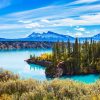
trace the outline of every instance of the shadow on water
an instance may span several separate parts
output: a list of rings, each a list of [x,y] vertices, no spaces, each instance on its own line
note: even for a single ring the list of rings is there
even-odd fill
[[[9,70],[15,73],[20,75],[22,77],[26,79],[31,78],[38,80],[44,81],[46,80],[50,80],[50,78],[47,78],[45,74],[45,67],[33,64],[30,64],[30,65],[25,62],[25,60],[29,58],[30,54],[36,54],[34,55],[38,56],[43,53],[50,53],[51,51],[51,49],[26,49],[24,50],[4,50],[0,51],[0,66],[5,69]],[[92,83],[99,79],[100,79],[100,75],[96,75],[92,74],[90,75],[86,75],[82,76],[84,75],[70,76],[65,76],[58,78],[62,80],[70,79],[83,82],[88,83]]]
[[[63,76],[57,79],[65,80],[70,79],[71,79],[75,81],[77,81],[89,84],[89,83],[93,83],[100,79],[100,74],[89,74],[87,75],[79,75],[67,76]],[[37,70],[44,70],[45,73],[45,67],[33,64],[29,64],[30,66],[30,70],[34,70],[32,69]],[[48,77],[44,74],[46,78],[46,80],[49,80],[47,81],[52,80],[55,78],[52,78]]]

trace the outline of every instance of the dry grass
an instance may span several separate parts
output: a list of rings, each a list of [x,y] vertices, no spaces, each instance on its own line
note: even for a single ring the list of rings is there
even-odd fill
[[[0,78],[0,100],[100,100],[100,81],[95,82],[97,83],[90,84],[86,84],[70,80],[61,80],[57,79],[50,81],[46,81],[42,82],[31,79],[26,80],[22,80],[14,75],[12,74],[14,73],[9,72],[8,74],[9,78],[4,78],[7,76],[5,76],[2,78]],[[0,75],[5,75],[4,73],[7,71],[2,70],[1,72],[0,70]]]

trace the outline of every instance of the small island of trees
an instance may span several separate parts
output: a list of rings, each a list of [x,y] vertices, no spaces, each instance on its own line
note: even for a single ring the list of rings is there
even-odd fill
[[[82,75],[87,74],[96,74],[100,73],[100,41],[97,42],[92,40],[90,41],[85,40],[82,44],[78,39],[77,37],[74,43],[69,42],[71,41],[69,40],[66,42],[58,42],[54,43],[52,50],[52,53],[51,54],[47,54],[47,53],[40,55],[42,56],[36,57],[31,55],[30,57],[31,58],[26,61],[29,63],[33,63],[41,65],[46,67],[46,68],[45,72],[48,77],[59,77],[65,75],[75,75],[84,74]]]

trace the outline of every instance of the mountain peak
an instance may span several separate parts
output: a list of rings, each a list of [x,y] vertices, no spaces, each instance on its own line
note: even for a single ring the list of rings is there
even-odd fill
[[[66,35],[59,34],[51,31],[47,31],[49,32],[37,33],[34,32],[27,37],[25,37],[31,40],[44,41],[66,41],[67,39]]]
[[[99,36],[100,38],[100,33],[97,34],[92,37],[98,37]]]
[[[98,34],[93,36],[92,38],[100,41],[100,33]]]
[[[53,33],[55,32],[49,31],[46,33]]]
[[[47,34],[59,34],[51,31],[48,31]]]
[[[74,41],[75,39],[75,38],[69,35],[65,35],[56,33],[51,31],[47,31],[49,32],[38,33],[34,32],[25,38],[20,38],[16,40],[29,41],[50,41],[48,42],[52,41],[50,42],[63,41],[67,41],[69,38],[70,41]],[[92,37],[88,37],[78,38],[82,41],[86,39],[90,40],[91,38],[96,41],[100,41],[100,33],[96,35],[95,35]],[[0,41],[4,40],[5,41],[9,39],[2,39],[1,37]],[[17,39],[12,39],[15,40]],[[10,39],[9,40],[10,42]]]

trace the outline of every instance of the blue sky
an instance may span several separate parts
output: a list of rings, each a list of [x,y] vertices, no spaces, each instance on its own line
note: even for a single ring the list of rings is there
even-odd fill
[[[81,37],[85,36],[92,36],[96,34],[100,33],[100,0],[0,0],[0,38],[23,38],[27,36],[33,32],[40,32],[40,33],[44,32],[51,31],[66,35],[77,36]]]

